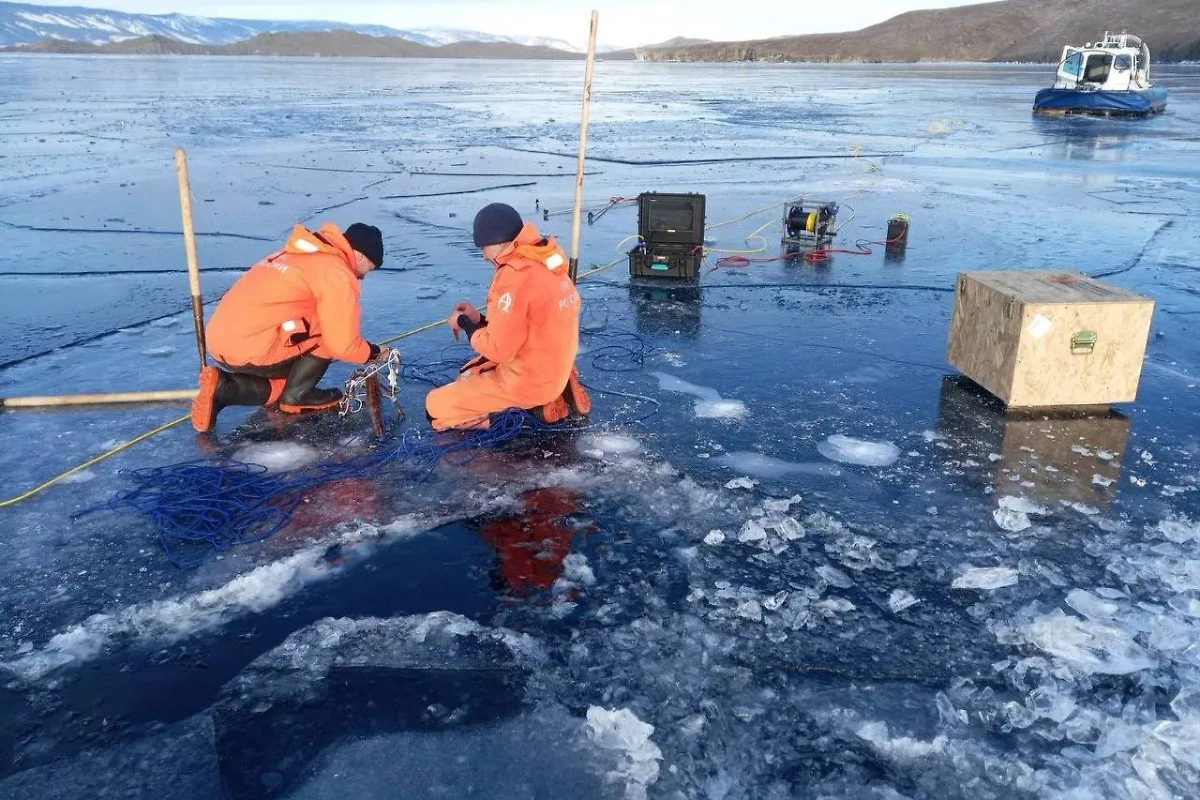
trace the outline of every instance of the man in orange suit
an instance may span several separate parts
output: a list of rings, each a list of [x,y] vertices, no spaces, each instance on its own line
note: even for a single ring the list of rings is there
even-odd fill
[[[544,422],[559,422],[573,411],[586,416],[591,406],[573,365],[578,351],[580,298],[568,273],[567,257],[553,237],[543,237],[534,224],[524,221],[513,207],[496,203],[481,209],[473,222],[474,243],[496,268],[487,299],[486,316],[466,301],[455,305],[447,322],[456,337],[463,332],[479,356],[466,364],[455,382],[432,390],[426,398],[426,413],[436,430],[487,427],[490,414],[514,408],[534,411]]]
[[[356,222],[343,232],[328,222],[316,232],[297,224],[284,247],[256,264],[236,282],[223,297],[206,328],[207,348],[219,367],[205,366],[200,373],[200,389],[192,407],[192,423],[198,432],[210,431],[221,408],[234,405],[261,406],[277,404],[287,414],[336,408],[342,396],[338,389],[323,389],[316,387],[333,360],[361,363],[389,356],[390,349],[366,342],[360,332],[361,279],[383,263],[383,238],[378,228]]]

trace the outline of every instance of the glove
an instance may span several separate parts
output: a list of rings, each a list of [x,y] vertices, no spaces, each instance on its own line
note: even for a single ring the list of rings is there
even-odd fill
[[[392,353],[395,352],[394,348],[384,345],[370,344],[370,355],[368,360],[372,362],[381,361],[389,361]]]

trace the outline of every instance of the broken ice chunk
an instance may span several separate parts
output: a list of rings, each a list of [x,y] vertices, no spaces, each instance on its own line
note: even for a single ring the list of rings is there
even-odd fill
[[[778,611],[786,601],[790,593],[784,590],[766,598],[762,602],[763,608],[768,611]]]
[[[1114,617],[1120,610],[1120,606],[1115,603],[1103,600],[1095,595],[1083,589],[1074,589],[1067,595],[1066,604],[1083,616],[1092,619],[1106,619]]]
[[[989,568],[971,568],[964,574],[953,581],[952,588],[959,589],[973,589],[989,591],[1018,584],[1019,578],[1017,570],[1007,567],[993,567]]]
[[[1186,519],[1168,519],[1162,521],[1156,526],[1155,530],[1169,540],[1176,543],[1182,544],[1194,541],[1200,541],[1200,524],[1194,523]]]
[[[786,539],[790,541],[801,539],[805,537],[805,528],[796,520],[790,516],[786,516],[775,525],[775,529]]]
[[[894,613],[898,613],[920,602],[912,593],[907,590],[901,589],[896,589],[891,594],[888,601],[889,606]]]
[[[1023,630],[1026,638],[1037,647],[1059,658],[1080,672],[1117,675],[1128,674],[1153,667],[1156,663],[1145,650],[1136,643],[1126,631],[1114,625],[1068,616],[1060,610],[1032,621]]]
[[[763,612],[762,607],[756,600],[748,600],[738,605],[735,613],[739,617],[757,622],[761,622],[763,618]]]
[[[847,575],[834,567],[827,565],[823,565],[815,569],[819,576],[832,586],[843,589],[849,588],[854,585],[854,581]]]
[[[856,606],[849,601],[843,598],[832,597],[818,603],[814,606],[821,611],[827,616],[831,616],[838,613],[842,613],[856,610]]]
[[[1200,590],[1191,590],[1179,594],[1173,597],[1168,601],[1168,605],[1176,611],[1187,616],[1195,618],[1200,618]]]
[[[743,543],[755,543],[764,541],[767,536],[766,532],[761,523],[755,520],[749,520],[744,524],[739,533],[738,540]]]
[[[725,484],[725,488],[733,490],[741,489],[748,490],[752,490],[757,484],[757,482],[748,477],[740,477],[731,480]]]
[[[567,580],[581,586],[593,586],[596,582],[596,578],[586,556],[580,553],[570,553],[564,560],[564,570],[563,577]]]
[[[587,712],[588,731],[592,740],[599,747],[622,754],[623,758],[619,769],[612,773],[611,777],[625,782],[627,800],[645,800],[647,787],[655,783],[659,775],[659,763],[662,759],[662,751],[650,740],[655,728],[640,720],[629,709],[609,710],[593,705]]]
[[[703,714],[698,713],[686,718],[679,723],[679,731],[686,736],[699,736],[705,729],[708,723],[707,717]]]
[[[1171,709],[1181,721],[1189,721],[1200,722],[1200,689],[1192,688],[1185,688],[1180,690],[1171,703]]]
[[[802,502],[802,498],[798,495],[794,495],[790,498],[784,499],[770,499],[763,502],[763,507],[766,511],[775,512],[788,512],[793,505],[797,505]]]
[[[719,530],[713,530],[708,533],[704,539],[704,543],[711,546],[715,546],[723,543],[726,539],[725,534]]]
[[[1026,498],[1011,496],[1004,496],[997,501],[1000,508],[1024,513],[1032,515],[1045,515],[1050,513],[1048,509]]]
[[[1027,513],[1005,508],[998,508],[993,513],[994,522],[1003,530],[1014,533],[1019,533],[1033,526]]]
[[[908,737],[891,738],[887,724],[883,722],[870,722],[861,726],[856,733],[858,737],[868,742],[879,752],[900,760],[910,760],[944,752],[948,743],[948,737],[943,734],[936,737],[931,741],[923,741]]]

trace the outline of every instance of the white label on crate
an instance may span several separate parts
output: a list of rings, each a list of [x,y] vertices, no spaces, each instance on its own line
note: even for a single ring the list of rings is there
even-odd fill
[[[1041,314],[1036,314],[1027,329],[1028,333],[1035,339],[1042,339],[1053,327],[1053,322],[1048,318]]]

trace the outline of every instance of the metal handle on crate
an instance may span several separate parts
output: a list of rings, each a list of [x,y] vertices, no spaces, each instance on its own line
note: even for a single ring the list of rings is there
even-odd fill
[[[1087,330],[1081,330],[1073,334],[1071,340],[1071,350],[1073,354],[1090,354],[1094,351],[1098,338],[1095,331]]]

